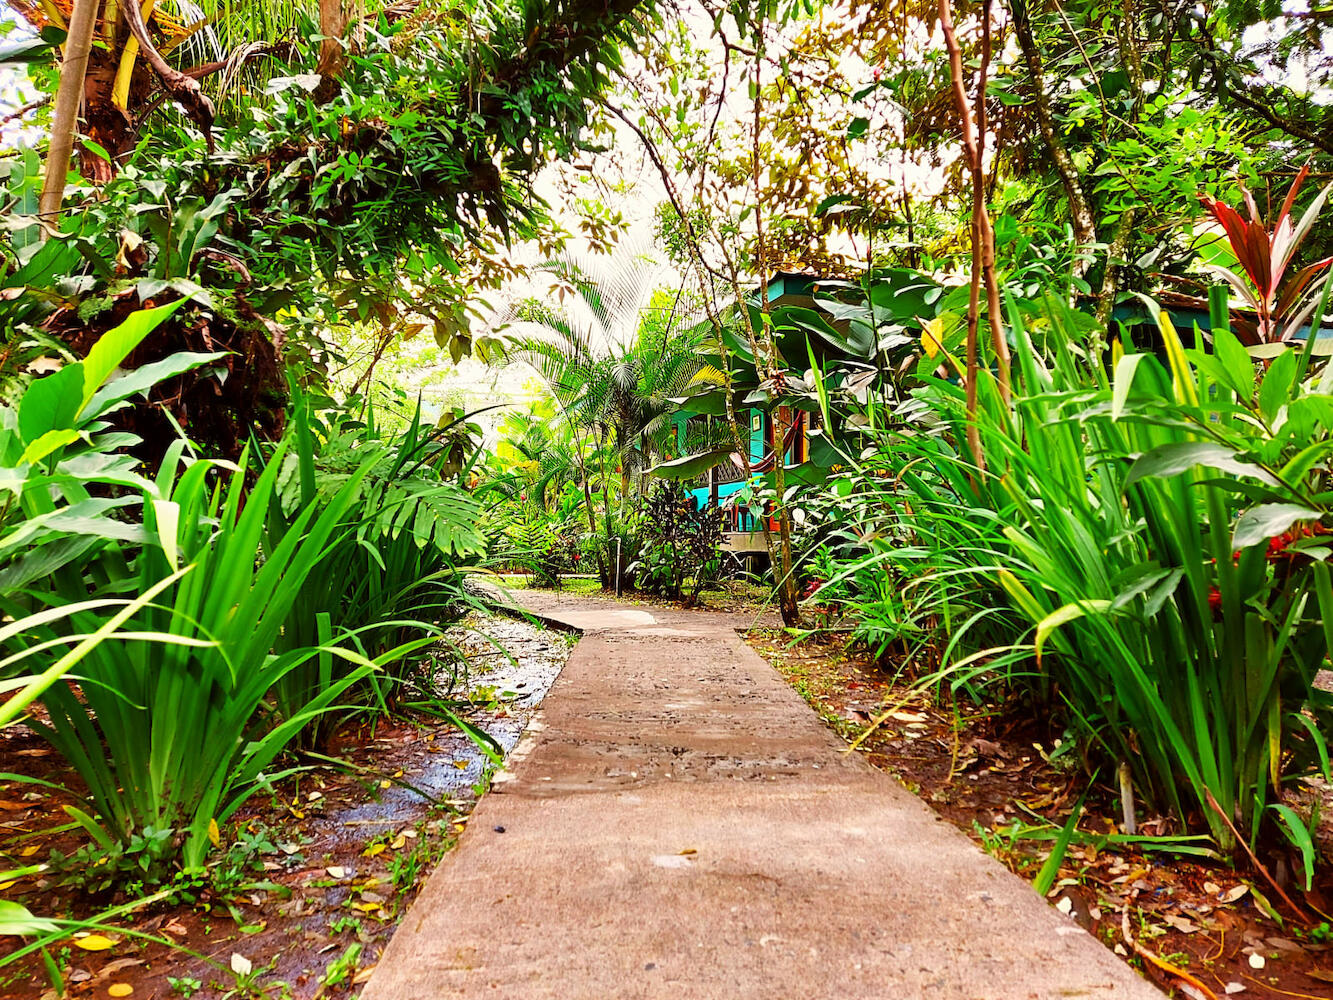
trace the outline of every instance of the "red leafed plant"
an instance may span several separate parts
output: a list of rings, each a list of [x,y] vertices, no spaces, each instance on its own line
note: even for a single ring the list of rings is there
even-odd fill
[[[1287,270],[1295,253],[1313,226],[1333,186],[1327,186],[1318,194],[1298,220],[1293,220],[1291,212],[1300,188],[1310,172],[1308,164],[1301,168],[1288,191],[1277,219],[1271,226],[1263,219],[1251,194],[1244,190],[1248,220],[1230,206],[1201,194],[1200,201],[1225,231],[1231,248],[1244,274],[1218,265],[1207,265],[1209,272],[1225,281],[1257,315],[1257,324],[1233,318],[1233,327],[1242,339],[1257,343],[1289,340],[1315,309],[1317,298],[1311,285],[1315,278],[1333,262],[1331,257],[1312,263],[1287,278]]]

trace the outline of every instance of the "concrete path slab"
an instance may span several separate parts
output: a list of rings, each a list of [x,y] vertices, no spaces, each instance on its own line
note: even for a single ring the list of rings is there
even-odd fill
[[[1163,995],[889,777],[849,753],[791,688],[734,632],[741,619],[714,613],[632,609],[603,602],[532,593],[519,595],[534,612],[585,631],[504,777],[478,806],[460,843],[433,874],[389,945],[363,994],[364,1000],[432,1000],[497,997],[519,1000],[903,1000],[1023,1000],[1079,997],[1160,1000]]]

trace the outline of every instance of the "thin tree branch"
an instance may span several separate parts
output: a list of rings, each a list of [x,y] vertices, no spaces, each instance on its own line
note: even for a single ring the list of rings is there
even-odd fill
[[[161,81],[167,93],[203,131],[210,154],[215,150],[212,128],[215,117],[215,109],[210,99],[204,94],[198,81],[171,67],[155,46],[143,20],[142,12],[137,2],[128,2],[123,8],[126,23],[132,34],[138,41],[143,54]]]

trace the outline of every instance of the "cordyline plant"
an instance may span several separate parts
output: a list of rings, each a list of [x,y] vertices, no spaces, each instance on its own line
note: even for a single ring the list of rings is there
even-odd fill
[[[1233,316],[1232,324],[1238,335],[1254,344],[1289,341],[1313,313],[1317,299],[1314,280],[1333,263],[1333,256],[1311,263],[1287,278],[1287,271],[1298,248],[1312,228],[1333,186],[1325,186],[1296,221],[1291,214],[1298,193],[1309,172],[1308,163],[1298,172],[1271,227],[1261,215],[1251,193],[1244,191],[1249,220],[1225,203],[1200,195],[1201,203],[1223,228],[1243,275],[1220,265],[1207,265],[1208,272],[1226,282],[1258,316],[1254,325]]]

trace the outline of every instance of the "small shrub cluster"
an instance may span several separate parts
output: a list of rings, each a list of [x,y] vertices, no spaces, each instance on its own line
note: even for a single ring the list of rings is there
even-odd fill
[[[668,484],[657,484],[645,497],[635,519],[642,538],[637,559],[629,568],[637,587],[646,592],[675,599],[687,596],[692,603],[706,585],[716,580],[720,565],[721,519],[717,510],[707,506],[700,508],[691,496]]]

